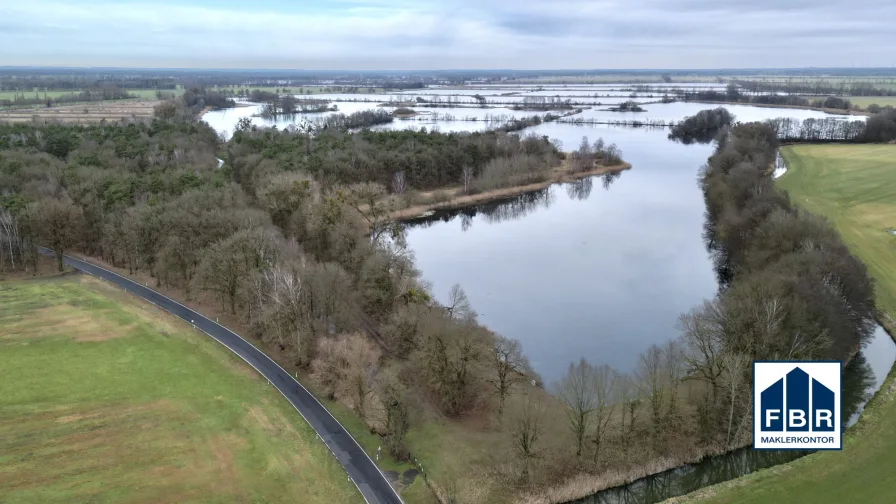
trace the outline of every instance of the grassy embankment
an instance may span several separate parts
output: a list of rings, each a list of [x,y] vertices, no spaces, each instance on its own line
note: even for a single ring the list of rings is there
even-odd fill
[[[5,503],[56,502],[362,502],[362,498],[332,455],[282,396],[242,360],[186,324],[98,280],[81,275],[0,283],[0,361],[4,373],[0,385],[0,501]]]
[[[852,252],[864,262],[875,281],[877,304],[881,313],[880,317],[892,336],[896,333],[896,238],[886,230],[896,227],[896,145],[798,145],[781,148],[789,171],[779,179],[780,186],[789,191],[793,201],[807,210],[827,217],[840,233]],[[896,374],[892,370],[881,390],[867,406],[858,423],[844,435],[844,450],[840,452],[820,452],[788,464],[765,470],[696,492],[675,502],[694,501],[713,503],[819,503],[838,502],[891,503],[896,501],[896,423]]]

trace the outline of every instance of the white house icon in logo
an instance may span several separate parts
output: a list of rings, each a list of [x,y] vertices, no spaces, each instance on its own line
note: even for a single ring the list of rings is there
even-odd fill
[[[841,423],[840,398],[841,388],[840,373],[841,365],[839,361],[817,362],[776,361],[772,362],[755,361],[754,366],[754,449],[841,450]]]

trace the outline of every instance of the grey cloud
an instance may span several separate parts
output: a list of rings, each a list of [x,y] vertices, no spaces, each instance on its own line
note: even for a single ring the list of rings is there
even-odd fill
[[[845,7],[841,1],[827,0],[556,0],[537,2],[510,0],[403,0],[399,3],[376,0],[337,1],[291,12],[270,12],[260,2],[226,7],[189,6],[189,2],[106,4],[101,11],[55,0],[31,0],[11,5],[0,22],[0,47],[16,48],[4,55],[4,64],[120,65],[318,68],[609,68],[658,67],[679,68],[781,66],[894,65],[891,49],[896,43],[896,31],[889,20],[896,19],[896,1],[870,0]]]

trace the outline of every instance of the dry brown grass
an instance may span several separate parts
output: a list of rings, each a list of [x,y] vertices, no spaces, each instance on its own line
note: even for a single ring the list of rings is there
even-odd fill
[[[48,108],[43,107],[9,110],[0,113],[0,121],[15,123],[27,122],[48,123],[56,122],[63,123],[95,123],[103,120],[110,121],[118,121],[124,119],[135,119],[152,118],[154,112],[153,108],[161,102],[157,100],[129,100],[125,101],[114,101],[60,106]]]
[[[15,319],[3,319],[4,330],[0,340],[26,339],[31,340],[57,336],[63,334],[79,342],[97,342],[127,336],[133,325],[121,325],[112,320],[95,317],[88,309],[67,305],[57,305],[34,310],[32,315]]]

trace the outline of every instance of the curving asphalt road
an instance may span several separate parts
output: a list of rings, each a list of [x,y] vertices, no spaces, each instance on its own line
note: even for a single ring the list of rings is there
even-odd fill
[[[402,504],[401,499],[374,463],[355,440],[318,400],[293,377],[269,357],[237,334],[179,303],[151,289],[108,270],[69,256],[63,256],[64,264],[112,283],[150,302],[195,326],[239,356],[274,385],[316,432],[344,468],[368,504],[381,503]],[[40,248],[43,254],[54,256],[51,250]]]

